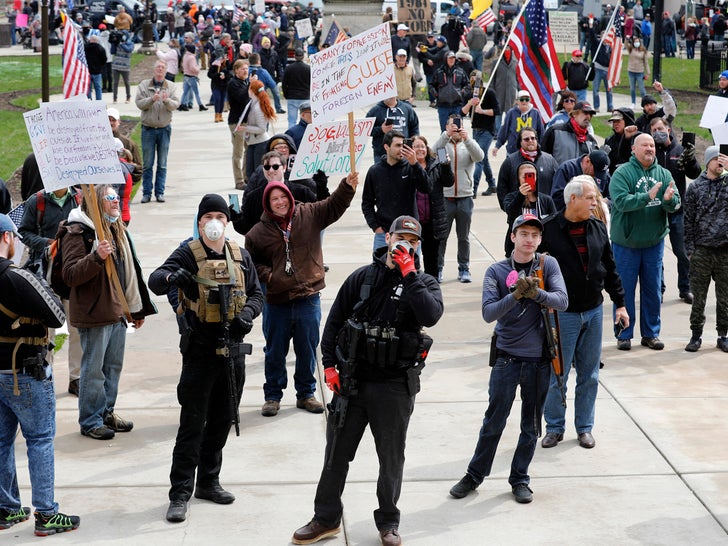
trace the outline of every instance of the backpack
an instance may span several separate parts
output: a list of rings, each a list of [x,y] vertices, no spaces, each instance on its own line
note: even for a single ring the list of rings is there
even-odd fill
[[[63,278],[63,265],[62,242],[63,238],[68,232],[68,221],[64,220],[60,224],[55,238],[46,250],[46,262],[45,279],[48,283],[53,291],[62,299],[67,299],[70,297],[71,289],[66,283]],[[93,230],[82,224],[83,226],[83,235],[86,253],[90,252],[95,238],[95,234]]]

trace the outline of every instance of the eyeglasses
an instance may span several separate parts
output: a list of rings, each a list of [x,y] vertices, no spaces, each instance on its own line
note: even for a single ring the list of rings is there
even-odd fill
[[[575,99],[569,98],[568,99],[564,99],[563,103],[574,103],[576,102]]]
[[[530,102],[530,98],[526,97],[522,97],[518,99],[520,103],[521,102]]]
[[[110,202],[119,201],[119,199],[120,199],[118,195],[112,195],[108,194],[103,197],[103,199],[106,201]]]
[[[271,169],[275,170],[275,171],[279,170],[282,166],[281,164],[277,164],[269,165],[271,164],[267,165],[263,165],[265,166],[263,168],[267,171]]]
[[[538,139],[535,137],[524,137],[520,140],[523,142],[535,141]]]

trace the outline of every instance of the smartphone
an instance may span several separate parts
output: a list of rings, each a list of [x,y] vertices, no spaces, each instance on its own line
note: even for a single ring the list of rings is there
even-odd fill
[[[447,153],[446,149],[444,148],[439,148],[435,151],[437,152],[438,161],[443,164],[448,162]]]
[[[626,325],[623,319],[621,319],[616,323],[614,325],[614,332],[615,338],[618,338],[619,336],[626,327]]]
[[[232,208],[236,213],[240,213],[241,208],[240,210],[239,196],[236,194],[229,194],[229,201],[230,205]]]
[[[722,155],[728,155],[728,144],[721,144],[719,147],[719,153]]]
[[[386,118],[383,123],[383,125],[392,126],[394,122],[392,118]]]
[[[403,145],[407,146],[411,148],[413,144],[413,139],[411,138],[405,138],[403,141]]]
[[[684,148],[687,144],[695,145],[695,141],[696,135],[694,132],[683,132],[682,140],[682,144]]]
[[[296,156],[294,153],[293,155],[289,155],[287,163],[287,170],[290,171],[292,170],[295,162]]]
[[[524,175],[525,182],[530,186],[531,190],[535,192],[536,190],[536,174],[532,172],[525,172]]]
[[[459,129],[463,128],[462,127],[462,120],[460,117],[456,117],[452,119],[453,124]]]

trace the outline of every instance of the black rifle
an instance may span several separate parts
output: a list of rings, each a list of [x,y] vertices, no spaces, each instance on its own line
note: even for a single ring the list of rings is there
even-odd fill
[[[365,330],[361,323],[353,319],[349,319],[345,325],[347,354],[345,358],[339,343],[336,347],[336,354],[339,365],[340,388],[332,402],[328,404],[333,435],[327,461],[327,469],[331,469],[334,454],[340,430],[344,427],[350,396],[357,395],[357,384],[354,376],[356,369],[356,359],[358,344]]]
[[[234,358],[238,356],[252,353],[252,345],[245,343],[232,343],[230,339],[230,321],[227,316],[230,303],[230,291],[233,285],[227,284],[218,284],[217,289],[209,291],[211,296],[217,291],[219,302],[214,302],[210,301],[209,303],[219,303],[220,312],[223,328],[223,336],[220,341],[220,345],[216,350],[216,354],[224,357],[228,368],[228,382],[230,410],[232,422],[235,426],[236,436],[240,436],[238,397]]]

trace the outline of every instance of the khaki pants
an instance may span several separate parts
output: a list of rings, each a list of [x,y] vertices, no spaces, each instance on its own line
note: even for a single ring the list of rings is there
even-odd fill
[[[245,183],[246,182],[244,174],[244,162],[243,162],[246,145],[244,138],[245,133],[242,131],[235,131],[236,124],[229,124],[233,149],[232,156],[232,165],[233,173],[236,185]]]

